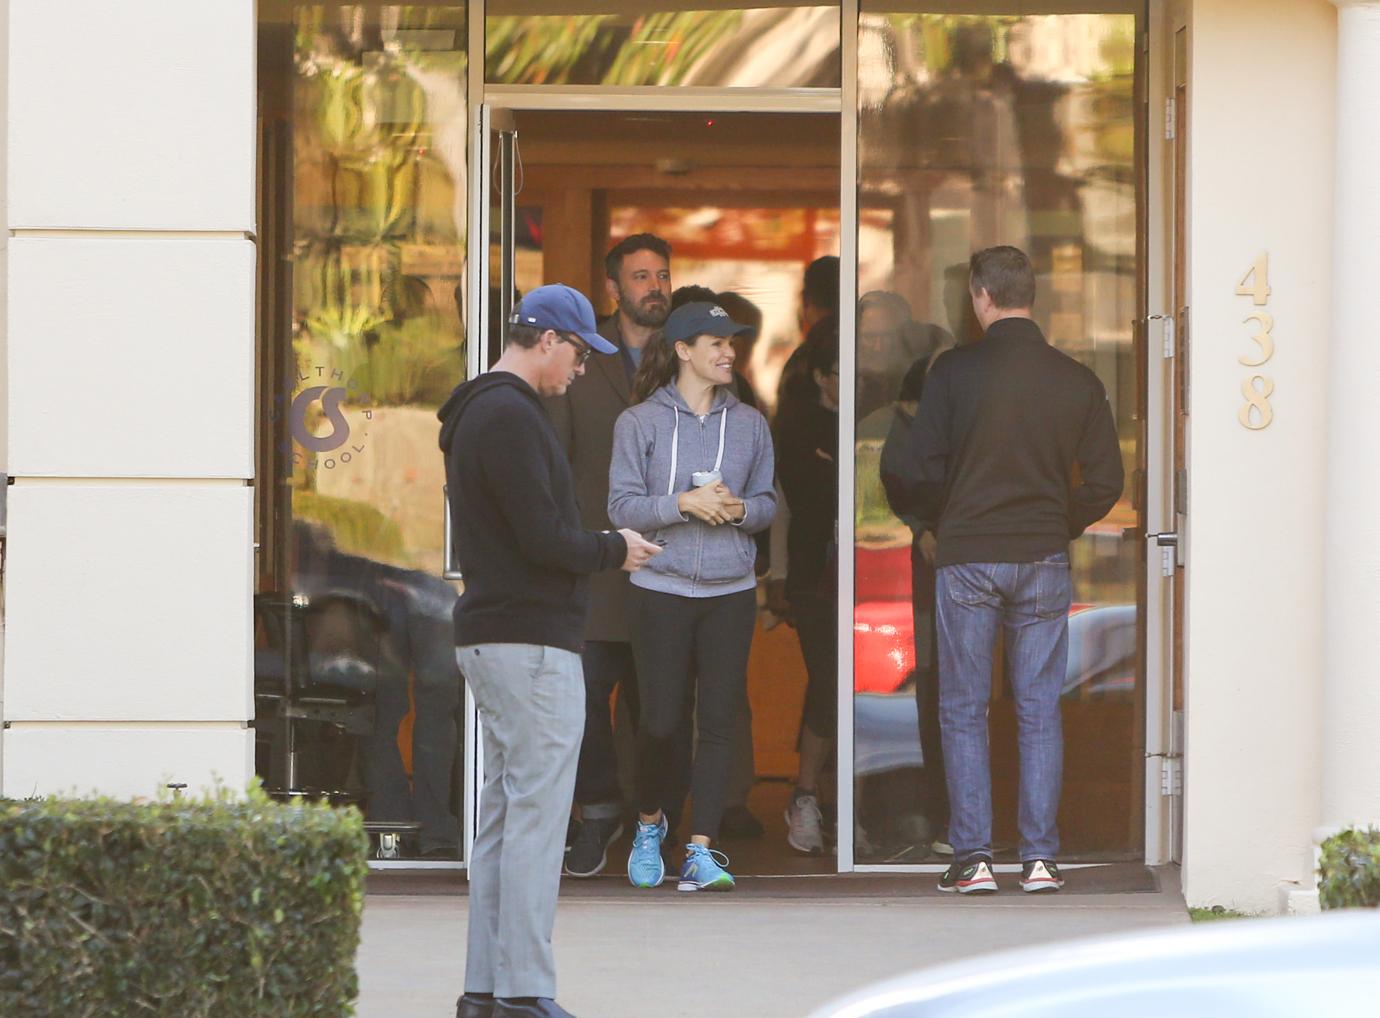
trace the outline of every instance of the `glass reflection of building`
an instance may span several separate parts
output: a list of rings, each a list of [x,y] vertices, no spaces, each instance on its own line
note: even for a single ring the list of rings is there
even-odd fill
[[[259,774],[278,795],[296,791],[360,805],[370,826],[387,833],[382,854],[455,858],[461,849],[463,696],[450,627],[456,590],[441,578],[441,461],[435,447],[435,412],[464,371],[463,284],[468,172],[466,7],[462,6],[260,4],[262,108],[260,399],[274,439],[261,442],[257,513],[261,536],[256,614],[256,721]]]
[[[1137,317],[1139,277],[1135,116],[1135,14],[994,16],[877,12],[865,3],[859,25],[859,291],[889,292],[914,320],[877,329],[878,308],[861,307],[858,324],[856,457],[855,758],[858,794],[857,858],[861,863],[924,859],[924,839],[943,835],[943,819],[925,816],[925,764],[914,734],[924,707],[917,708],[917,680],[933,665],[927,606],[909,611],[912,531],[887,507],[879,468],[893,405],[914,358],[948,342],[976,339],[966,288],[968,254],[981,247],[1010,243],[1028,251],[1038,271],[1036,318],[1051,343],[1095,369],[1115,405],[1129,476],[1135,466],[1137,377],[1132,322]],[[1135,520],[1129,489],[1119,506],[1072,547],[1076,603],[1070,621],[1071,651],[1064,711],[1067,748],[1062,823],[1067,850],[1080,855],[1134,855],[1140,840],[1136,612],[1140,542],[1122,539]],[[993,680],[992,735],[997,839],[1011,843],[1014,817],[1014,715],[998,664]],[[905,335],[942,329],[944,338],[917,343]]]

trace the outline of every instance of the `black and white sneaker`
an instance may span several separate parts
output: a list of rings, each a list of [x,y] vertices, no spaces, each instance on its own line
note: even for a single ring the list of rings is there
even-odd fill
[[[974,857],[961,861],[957,861],[949,866],[937,886],[940,892],[966,894],[996,893],[998,885],[992,872],[990,859],[983,857]]]
[[[623,825],[620,819],[614,818],[589,819],[582,823],[564,860],[564,871],[566,875],[579,878],[594,877],[606,867],[609,846],[623,834]]]
[[[1020,885],[1023,891],[1030,893],[1049,891],[1057,891],[1065,885],[1057,864],[1050,860],[1032,860],[1023,863],[1022,875]]]

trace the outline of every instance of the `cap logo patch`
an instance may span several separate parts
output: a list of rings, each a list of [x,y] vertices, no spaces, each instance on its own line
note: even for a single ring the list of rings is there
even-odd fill
[[[710,316],[727,318],[729,317],[728,313],[720,307],[714,305],[709,311]]]

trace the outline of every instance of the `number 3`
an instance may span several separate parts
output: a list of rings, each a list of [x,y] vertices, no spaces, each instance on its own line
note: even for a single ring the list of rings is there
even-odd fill
[[[1249,337],[1260,347],[1260,354],[1258,359],[1253,360],[1246,356],[1239,357],[1239,363],[1244,366],[1258,367],[1263,365],[1272,358],[1275,351],[1275,347],[1271,332],[1273,325],[1273,319],[1271,315],[1265,312],[1254,312],[1246,317],[1243,322],[1247,323],[1254,321],[1261,327]]]

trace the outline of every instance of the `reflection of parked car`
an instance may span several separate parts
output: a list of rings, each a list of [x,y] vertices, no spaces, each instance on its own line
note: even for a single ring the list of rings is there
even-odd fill
[[[887,611],[876,611],[877,604],[860,604],[855,615],[855,745],[856,773],[860,776],[901,768],[924,766],[918,735],[917,701],[910,688],[914,651],[910,603],[882,602]],[[1064,698],[1123,697],[1134,693],[1136,660],[1136,614],[1134,605],[1074,606],[1069,619],[1069,660],[1062,694]]]
[[[815,1012],[814,1018],[1101,1018],[1146,1018],[1173,1015],[1183,1018],[1255,1018],[1371,1012],[1380,991],[1380,914],[1364,911],[1306,919],[1247,920],[1112,936],[985,955],[957,964],[938,966],[868,988]]]
[[[859,777],[924,766],[918,736],[916,699],[913,693],[915,664],[915,619],[911,601],[910,548],[902,547],[858,548],[855,578],[854,661],[856,773]],[[1074,604],[1070,610],[1068,663],[1062,696],[1071,699],[1131,696],[1135,689],[1137,654],[1136,609],[1132,604],[1105,605]]]

